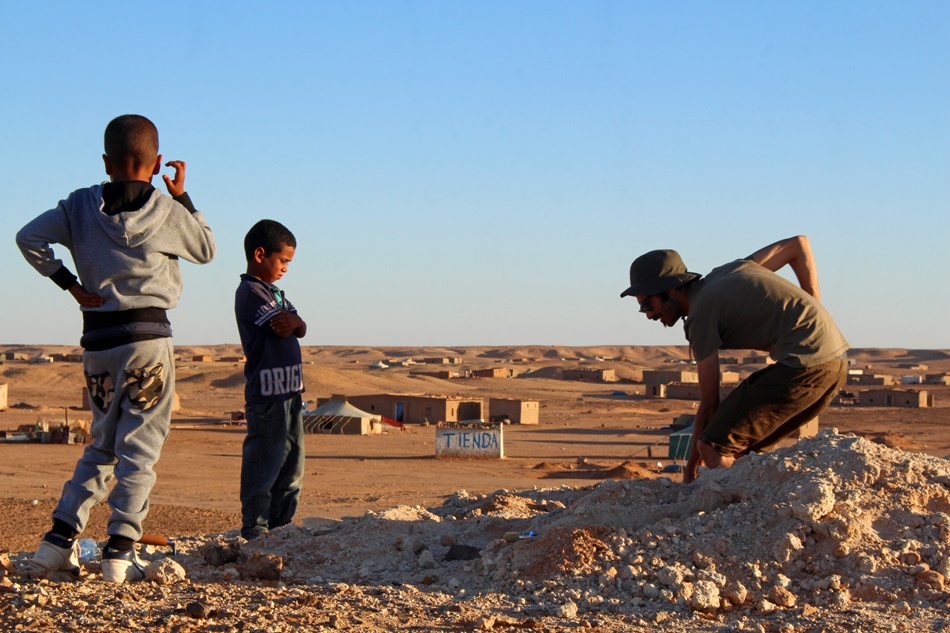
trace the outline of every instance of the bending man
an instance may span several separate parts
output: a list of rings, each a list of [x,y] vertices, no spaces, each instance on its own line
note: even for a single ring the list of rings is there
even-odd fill
[[[636,297],[640,312],[670,328],[682,317],[692,354],[697,362],[701,398],[694,424],[693,441],[684,476],[686,483],[695,479],[701,462],[712,468],[731,466],[735,459],[750,452],[766,450],[824,411],[846,381],[848,344],[820,301],[817,270],[807,236],[799,236],[776,242],[746,257],[713,269],[706,277],[688,271],[676,250],[655,250],[638,257],[630,266],[630,287],[620,295]],[[767,352],[776,363],[754,373],[720,402],[719,349],[747,349]],[[801,288],[774,273],[788,264],[796,275]]]

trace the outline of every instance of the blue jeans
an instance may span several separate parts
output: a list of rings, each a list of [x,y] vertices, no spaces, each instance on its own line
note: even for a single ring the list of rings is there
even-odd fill
[[[243,444],[240,497],[242,506],[242,537],[252,538],[273,528],[290,523],[297,509],[303,479],[305,454],[301,395],[297,394],[288,399],[262,404],[248,404],[246,409],[247,435]]]

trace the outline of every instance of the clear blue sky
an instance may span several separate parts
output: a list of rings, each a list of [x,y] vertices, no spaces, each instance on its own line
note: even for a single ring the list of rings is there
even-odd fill
[[[82,322],[72,298],[31,269],[14,246],[15,231],[73,190],[105,179],[100,158],[104,125],[119,113],[142,113],[158,124],[164,157],[188,161],[187,189],[215,231],[219,253],[209,266],[182,265],[186,289],[171,316],[178,344],[237,343],[232,293],[243,270],[242,236],[258,218],[276,218],[296,232],[298,253],[281,285],[310,325],[304,345],[684,344],[681,327],[669,331],[637,314],[634,300],[620,298],[633,257],[653,248],[677,248],[692,271],[703,272],[787,235],[808,234],[816,252],[824,301],[853,346],[950,348],[950,36],[950,2],[888,2],[555,2],[31,2],[0,1],[0,178],[6,247],[0,253],[7,289],[0,343],[77,344]]]

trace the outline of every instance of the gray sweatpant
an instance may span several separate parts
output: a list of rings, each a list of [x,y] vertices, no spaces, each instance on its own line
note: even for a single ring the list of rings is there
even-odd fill
[[[148,513],[150,492],[157,478],[153,469],[169,432],[174,398],[175,374],[173,343],[171,337],[126,344],[106,351],[84,351],[83,360],[92,411],[92,444],[87,446],[77,463],[72,477],[65,485],[53,517],[73,526],[80,534],[86,526],[91,508],[107,496],[112,510],[107,530],[108,534],[138,540],[142,534],[142,523]],[[110,494],[107,486],[113,478],[117,480]]]

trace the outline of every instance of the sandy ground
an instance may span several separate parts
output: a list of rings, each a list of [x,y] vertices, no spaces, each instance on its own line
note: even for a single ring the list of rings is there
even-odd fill
[[[686,348],[466,348],[444,349],[305,348],[307,397],[384,392],[523,397],[541,400],[540,425],[505,427],[505,460],[443,460],[434,458],[434,427],[413,426],[376,436],[308,436],[304,491],[296,523],[303,526],[309,517],[353,518],[399,506],[435,507],[460,494],[487,495],[500,490],[519,491],[584,488],[606,479],[658,478],[658,467],[666,464],[667,428],[676,415],[694,411],[695,402],[645,398],[620,394],[636,369],[669,367],[667,360],[685,358]],[[146,527],[148,533],[176,537],[227,532],[239,527],[238,479],[243,428],[221,424],[229,412],[242,408],[241,364],[230,362],[189,362],[194,355],[209,354],[216,358],[240,355],[234,346],[179,348],[178,391],[182,404],[157,469],[159,474]],[[0,551],[21,552],[32,550],[48,526],[50,511],[82,448],[78,446],[0,444]],[[950,454],[950,408],[947,404],[948,387],[924,386],[936,396],[936,409],[908,409],[835,406],[821,416],[821,426],[865,437],[878,445],[940,457]],[[43,419],[53,422],[89,416],[78,408],[82,383],[79,363],[37,365],[12,360],[0,365],[0,382],[7,382],[10,408],[0,414],[0,430]],[[588,365],[616,369],[620,382],[603,384],[537,378],[445,380],[408,375],[418,367],[369,370],[369,365],[384,358],[460,356],[464,363],[452,369],[503,366],[545,377],[552,369]],[[950,371],[950,355],[944,351],[867,349],[852,353],[858,365],[879,373],[903,374],[922,373],[897,367],[902,364],[926,364],[928,373]],[[99,506],[86,532],[97,539],[103,537],[108,508]],[[74,351],[68,348],[8,346],[6,350],[26,353]]]

